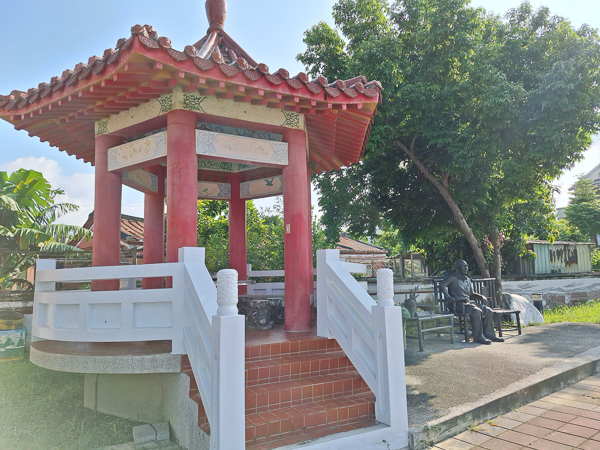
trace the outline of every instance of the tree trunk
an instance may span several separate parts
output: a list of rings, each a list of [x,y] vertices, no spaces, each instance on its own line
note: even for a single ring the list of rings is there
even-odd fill
[[[593,231],[590,235],[590,241],[595,244],[596,247],[598,247],[598,235],[594,232]]]
[[[396,142],[400,147],[409,157],[421,172],[438,190],[449,207],[452,213],[455,222],[469,243],[472,249],[478,266],[483,277],[488,278],[490,277],[489,267],[486,261],[479,241],[478,241],[463,215],[458,205],[452,196],[448,187],[448,181],[449,175],[445,172],[442,173],[442,179],[440,180],[434,176],[418,157],[414,151],[415,136],[409,148],[401,142]]]
[[[501,252],[500,237],[497,229],[490,227],[487,230],[489,238],[493,248],[492,260],[491,269],[491,277],[496,278],[497,280],[496,285],[496,299],[498,300],[499,304],[493,306],[500,306],[503,304],[502,297],[501,270]]]
[[[492,262],[490,266],[490,271],[491,277],[501,280],[501,249],[499,233],[496,229],[492,229],[488,228],[488,236],[493,247]]]

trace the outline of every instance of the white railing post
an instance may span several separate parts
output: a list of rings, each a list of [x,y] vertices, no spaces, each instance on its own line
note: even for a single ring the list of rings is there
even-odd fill
[[[49,270],[56,269],[56,260],[50,259],[40,259],[36,261],[36,273],[45,270]],[[36,276],[35,287],[35,292],[41,292],[56,291],[56,282],[42,282],[38,281]]]
[[[244,349],[245,343],[245,320],[243,316],[238,314],[237,307],[238,298],[237,271],[230,269],[220,270],[217,276],[217,300],[218,306],[217,315],[212,317],[213,369],[213,411],[211,425],[211,449],[245,449],[245,365],[244,361],[245,355]]]
[[[328,282],[327,278],[328,268],[327,261],[340,261],[339,250],[331,249],[322,249],[317,251],[317,289],[316,293],[317,321],[317,335],[322,337],[333,338],[327,326],[328,315],[327,308],[327,299],[328,291],[327,286]]]
[[[408,427],[404,352],[401,308],[394,306],[393,297],[394,290],[393,281],[393,272],[389,269],[378,269],[377,274],[377,288],[378,304],[372,308],[373,318],[373,326],[376,341],[378,366],[378,392],[376,392],[376,420],[407,432]]]
[[[377,290],[378,306],[394,306],[394,293],[393,274],[392,270],[388,269],[379,269],[377,272]]]
[[[184,328],[189,327],[188,318],[186,318],[184,305],[186,289],[191,289],[184,281],[183,271],[177,276],[173,276],[172,284],[173,294],[173,322],[174,326],[172,342],[172,354],[185,354],[184,341]],[[191,264],[205,264],[205,248],[199,247],[183,247],[178,249],[178,263]]]
[[[34,298],[34,303],[32,323],[32,341],[36,340],[37,328],[53,326],[54,322],[54,310],[47,304],[39,304],[36,297],[38,297],[38,293],[45,292],[52,292],[56,290],[56,282],[44,282],[38,281],[37,274],[42,271],[56,269],[56,260],[50,259],[40,259],[36,261],[36,274]]]

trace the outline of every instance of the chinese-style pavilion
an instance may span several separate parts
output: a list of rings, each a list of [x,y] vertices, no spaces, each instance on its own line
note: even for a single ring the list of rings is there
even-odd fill
[[[380,83],[360,77],[329,83],[323,76],[311,81],[304,72],[293,76],[284,68],[271,73],[266,65],[257,63],[224,30],[226,7],[225,0],[207,0],[206,9],[210,26],[205,37],[181,51],[171,48],[171,42],[148,25],[131,27],[131,37],[118,40],[116,47],[102,53],[25,92],[15,91],[0,97],[0,117],[33,136],[95,166],[95,209],[94,242],[93,266],[118,265],[122,183],[145,193],[144,264],[163,263],[164,199],[166,195],[166,262],[176,261],[179,247],[197,246],[197,199],[229,200],[230,266],[238,271],[240,279],[246,279],[245,200],[283,194],[285,233],[285,330],[294,331],[309,330],[313,272],[310,211],[310,175],[357,162],[363,154],[380,95]],[[117,281],[97,281],[92,288],[99,290],[118,289]],[[144,280],[144,288],[152,288],[156,280]]]
[[[357,162],[362,157],[380,95],[380,83],[360,77],[329,83],[323,76],[311,81],[303,72],[292,77],[284,68],[271,73],[265,64],[258,64],[225,31],[225,0],[207,0],[208,32],[201,40],[179,52],[148,25],[132,27],[132,36],[118,41],[116,47],[26,92],[15,91],[0,98],[0,118],[64,151],[95,166],[95,184],[93,268],[56,269],[56,260],[38,260],[37,266],[30,361],[47,369],[85,373],[84,405],[102,412],[149,422],[168,422],[171,432],[183,448],[225,450],[276,448],[294,443],[316,449],[408,448],[408,432],[401,311],[395,305],[392,270],[378,270],[376,303],[350,273],[365,273],[362,265],[340,261],[340,250],[319,250],[317,257],[317,327],[311,330],[313,271],[310,210],[310,175]],[[285,330],[244,331],[244,318],[238,314],[237,276],[246,280],[245,200],[282,194],[284,207]],[[229,201],[230,267],[237,270],[220,270],[216,286],[206,268],[204,250],[197,247],[197,199],[217,199]],[[118,267],[121,232],[121,185],[144,191],[144,264]],[[76,283],[81,289],[57,290],[57,283]],[[129,282],[141,278],[143,290]],[[164,257],[166,196],[166,264]],[[119,291],[119,279],[128,283]]]

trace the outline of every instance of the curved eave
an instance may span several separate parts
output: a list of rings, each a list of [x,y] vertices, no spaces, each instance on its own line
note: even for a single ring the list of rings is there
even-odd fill
[[[12,123],[17,130],[26,130],[29,134],[78,158],[94,165],[94,123],[171,92],[176,86],[180,86],[187,92],[197,92],[204,95],[301,113],[305,116],[313,172],[327,171],[358,161],[362,155],[367,141],[371,123],[380,95],[379,89],[374,86],[365,88],[359,80],[348,88],[343,80],[328,85],[320,79],[310,82],[303,73],[291,78],[283,68],[273,74],[268,73],[268,68],[261,64],[255,69],[248,67],[247,62],[241,58],[230,64],[215,62],[216,54],[207,59],[197,58],[191,51],[181,52],[161,46],[160,42],[143,36],[133,36],[116,50],[106,50],[103,58],[91,57],[88,65],[78,64],[73,71],[65,71],[62,77],[55,77],[50,84],[42,83],[38,89],[31,89],[26,93],[13,93],[0,99],[0,117]]]

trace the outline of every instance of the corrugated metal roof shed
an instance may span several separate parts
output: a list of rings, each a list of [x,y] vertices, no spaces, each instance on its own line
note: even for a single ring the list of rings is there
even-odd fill
[[[539,242],[532,242],[533,250],[537,256],[534,263],[536,274],[565,273],[580,273],[591,272],[591,256],[590,251],[593,244],[589,243],[563,242],[555,242],[552,244],[543,241]]]

